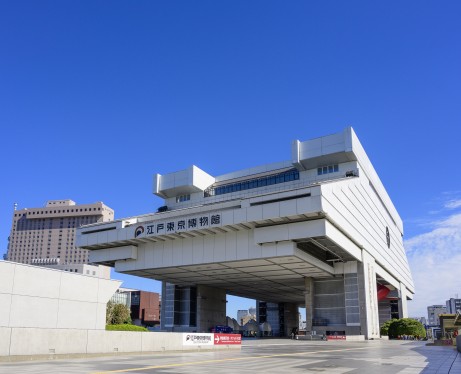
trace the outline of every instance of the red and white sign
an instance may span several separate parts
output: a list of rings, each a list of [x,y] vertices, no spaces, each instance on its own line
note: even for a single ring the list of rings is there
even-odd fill
[[[329,335],[328,337],[327,335],[327,340],[346,340],[346,336],[344,335]]]
[[[237,345],[241,344],[241,335],[239,334],[229,334],[215,333],[214,336],[214,345],[233,345],[237,344]]]

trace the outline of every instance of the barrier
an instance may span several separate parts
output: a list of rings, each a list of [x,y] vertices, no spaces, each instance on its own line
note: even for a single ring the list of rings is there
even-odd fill
[[[11,328],[2,328],[0,330],[0,361],[10,361],[15,358],[55,358],[60,355],[76,355],[80,356],[104,354],[133,353],[198,350],[241,349],[241,336],[237,334],[218,334],[151,332],[114,331],[98,330],[68,329]]]

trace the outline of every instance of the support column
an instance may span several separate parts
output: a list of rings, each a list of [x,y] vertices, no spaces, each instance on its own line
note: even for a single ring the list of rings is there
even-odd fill
[[[296,304],[290,303],[284,303],[282,304],[284,311],[284,316],[283,324],[284,329],[282,337],[283,336],[290,336],[291,332],[292,332],[293,328],[295,328],[299,330],[299,312],[298,307]]]
[[[305,284],[305,289],[304,293],[305,297],[306,321],[306,334],[308,334],[312,333],[312,322],[314,315],[313,316],[314,292],[314,279],[311,277],[306,277],[304,278]]]
[[[209,332],[215,325],[226,325],[226,294],[225,290],[201,285],[186,287],[180,287],[170,283],[163,282],[162,286],[161,325],[162,330],[178,332]]]
[[[160,321],[161,325],[161,331],[172,331],[174,324],[174,285],[168,282],[162,281],[161,304],[161,317]]]
[[[226,290],[202,285],[197,285],[197,332],[210,332],[210,329],[218,325],[225,325],[226,319]]]
[[[362,263],[359,264],[358,279],[359,283],[360,301],[360,312],[361,334],[365,336],[366,339],[374,339],[380,337],[379,324],[379,316],[377,294],[377,287],[375,267],[375,260],[366,250],[362,250]]]
[[[404,284],[400,282],[399,299],[398,305],[399,311],[399,318],[407,318],[408,316],[407,296],[407,292],[406,288]]]

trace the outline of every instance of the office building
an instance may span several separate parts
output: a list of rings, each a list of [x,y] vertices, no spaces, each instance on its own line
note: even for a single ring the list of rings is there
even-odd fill
[[[243,325],[242,321],[244,317],[248,316],[249,315],[249,311],[247,310],[238,310],[237,313],[237,320],[240,325]]]
[[[113,296],[110,301],[116,304],[122,304],[126,306],[130,309],[130,314],[133,324],[141,326],[147,326],[152,327],[160,324],[160,295],[157,293],[146,291],[142,291],[134,289],[123,288],[119,288]]]
[[[137,291],[131,291],[131,317],[134,324],[142,326],[155,326],[160,324],[160,295],[157,293],[145,291],[135,290]]]
[[[438,326],[440,325],[439,316],[441,314],[446,314],[447,310],[446,306],[442,305],[433,305],[427,307],[428,315],[428,324],[431,326]]]
[[[110,300],[110,302],[114,303],[115,304],[120,304],[124,305],[128,308],[131,309],[131,291],[136,291],[134,290],[128,289],[120,287],[112,296]]]
[[[107,266],[99,265],[92,265],[88,264],[76,263],[60,264],[57,258],[53,259],[32,259],[32,265],[44,267],[52,269],[60,270],[68,272],[72,272],[89,276],[105,279],[111,279],[111,268]]]
[[[7,256],[8,261],[39,265],[56,265],[83,264],[88,263],[88,251],[77,247],[75,241],[75,233],[77,228],[83,225],[113,221],[114,217],[114,211],[101,202],[90,204],[77,205],[73,200],[52,200],[47,202],[43,208],[24,208],[16,211],[16,204],[13,214],[12,225],[9,238]],[[75,272],[75,267],[70,267],[68,271],[72,268]]]
[[[455,314],[458,312],[456,311],[461,311],[461,299],[457,298],[450,298],[450,299],[446,301],[446,306],[448,315],[449,314]]]

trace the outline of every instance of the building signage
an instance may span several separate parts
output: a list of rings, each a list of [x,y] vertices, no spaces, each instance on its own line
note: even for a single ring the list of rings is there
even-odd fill
[[[134,234],[134,238],[169,234],[201,229],[221,226],[221,213],[215,213],[213,214],[205,214],[185,218],[173,219],[162,221],[142,224],[136,227]]]
[[[346,336],[344,335],[328,335],[327,338],[327,340],[346,340]]]
[[[241,335],[239,334],[227,334],[215,333],[214,336],[214,344],[217,345],[240,345],[241,343]]]
[[[213,339],[214,337],[212,333],[183,333],[183,345],[214,345],[214,341]]]

